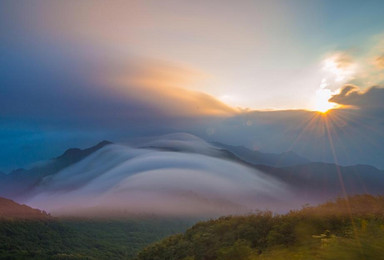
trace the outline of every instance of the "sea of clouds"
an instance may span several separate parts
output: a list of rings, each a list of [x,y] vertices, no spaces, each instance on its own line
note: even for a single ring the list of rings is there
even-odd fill
[[[222,156],[221,150],[197,137],[185,134],[177,134],[159,138],[135,147],[119,144],[108,145],[79,162],[53,175],[46,177],[32,192],[27,204],[48,211],[55,215],[70,215],[147,214],[193,216],[248,213],[256,209],[267,209],[276,210],[288,205],[288,201],[292,201],[292,196],[287,185],[253,168]]]

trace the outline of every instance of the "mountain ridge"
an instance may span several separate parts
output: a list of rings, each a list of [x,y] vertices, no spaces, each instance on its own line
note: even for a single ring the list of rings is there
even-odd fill
[[[38,209],[32,208],[24,204],[20,204],[15,202],[15,201],[2,197],[0,197],[0,218],[1,220],[8,219],[31,219],[35,220],[40,219],[48,219],[52,217],[49,214],[44,211]]]
[[[311,162],[309,160],[299,155],[292,151],[289,151],[281,153],[267,153],[259,151],[255,151],[247,148],[243,146],[235,146],[221,143],[217,142],[212,142],[212,144],[225,149],[231,152],[238,157],[247,162],[255,165],[262,164],[277,167],[282,167],[303,164]]]
[[[228,181],[228,185],[241,185],[230,187],[238,192],[245,192],[244,187],[251,189],[249,195],[259,208],[288,199],[287,194],[282,197],[277,196],[277,192],[289,192],[291,206],[295,207],[308,203],[317,203],[340,196],[364,193],[375,194],[382,194],[384,189],[384,172],[372,166],[364,165],[341,166],[336,164],[321,162],[312,162],[291,152],[279,154],[265,154],[242,147],[234,147],[251,154],[248,158],[246,153],[241,157],[233,151],[223,148],[224,144],[214,146],[202,139],[188,135],[177,135],[173,140],[171,135],[136,147],[115,144],[110,146],[111,142],[105,141],[86,149],[71,148],[49,162],[47,168],[39,167],[28,170],[16,169],[12,175],[0,176],[0,195],[24,202],[31,202],[35,196],[43,195],[43,201],[36,200],[31,205],[46,209],[44,205],[51,205],[49,201],[65,201],[64,197],[52,199],[57,193],[72,194],[71,200],[77,200],[85,187],[87,191],[92,190],[93,194],[82,204],[110,190],[110,195],[115,194],[115,187],[121,190],[127,197],[119,197],[119,207],[125,209],[129,197],[145,194],[148,204],[154,198],[160,200],[160,196],[170,203],[174,199],[179,208],[185,203],[205,203],[200,207],[205,209],[208,201],[227,201],[229,206],[235,198],[225,198],[225,188],[218,186],[217,181]],[[190,194],[192,187],[196,188],[196,194],[204,200],[196,200],[196,196],[186,196],[183,203],[177,202],[178,194]],[[211,193],[218,197],[208,199],[201,194]],[[146,206],[134,205],[144,210],[153,208],[150,203]],[[277,164],[285,155],[288,159],[284,163],[288,165]],[[277,188],[276,192],[268,191],[268,184],[274,184],[270,187]],[[259,178],[257,182],[249,182],[254,177]],[[209,182],[214,175],[217,179],[213,182]],[[193,186],[197,180],[199,180],[198,186]],[[117,203],[116,197],[109,197]],[[50,166],[51,161],[58,163]],[[200,187],[205,184],[205,191]],[[257,158],[254,162],[249,158]],[[41,172],[43,168],[48,171]],[[227,145],[233,150],[233,146]]]
[[[0,175],[0,196],[3,196],[13,198],[23,198],[27,194],[22,194],[32,188],[36,185],[45,177],[54,174],[63,169],[73,164],[78,162],[94,152],[108,145],[113,143],[105,140],[95,145],[85,149],[73,148],[67,149],[64,153],[59,156],[42,163],[29,169],[25,169],[21,168],[14,170],[7,174]],[[17,187],[8,185],[17,181],[19,184]]]
[[[325,199],[330,199],[339,196],[367,193],[375,195],[383,194],[384,186],[384,171],[380,170],[373,166],[367,165],[363,165],[341,166],[336,164],[319,162],[311,162],[311,163],[293,166],[279,168],[263,165],[255,165],[256,168],[294,187],[295,191],[305,196],[310,196]]]

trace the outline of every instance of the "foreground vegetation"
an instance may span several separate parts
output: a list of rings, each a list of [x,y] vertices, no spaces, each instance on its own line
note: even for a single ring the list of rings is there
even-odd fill
[[[184,231],[193,222],[174,219],[159,219],[153,218],[149,219],[125,220],[62,220],[50,218],[52,219],[25,220],[19,219],[10,220],[10,219],[0,221],[0,259],[132,259],[140,249],[153,242],[175,233]]]
[[[0,259],[125,259],[148,260],[275,260],[283,259],[302,260],[321,259],[349,260],[360,259],[384,259],[384,197],[365,195],[353,196],[347,200],[341,199],[314,207],[308,207],[282,215],[275,215],[270,212],[265,212],[244,216],[230,216],[198,223],[185,231],[193,222],[193,220],[163,219],[156,218],[115,220],[79,220],[57,219],[45,215],[41,218],[27,219],[16,217],[0,220]],[[171,235],[184,231],[183,234]]]
[[[261,259],[265,260],[294,259],[346,259],[350,260],[373,259],[384,259],[384,197],[365,195],[353,196],[347,200],[341,199],[315,207],[307,207],[297,211],[292,211],[285,215],[274,215],[270,212],[262,212],[247,216],[231,216],[198,223],[183,234],[174,235],[152,245],[140,252],[136,260],[251,260]]]

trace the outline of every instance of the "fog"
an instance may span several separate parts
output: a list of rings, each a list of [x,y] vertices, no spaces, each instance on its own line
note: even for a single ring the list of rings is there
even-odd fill
[[[140,146],[149,148],[140,148],[119,144],[108,145],[81,161],[53,175],[46,177],[39,186],[34,189],[30,198],[26,203],[31,206],[46,210],[54,215],[78,215],[139,214],[184,215],[192,216],[205,215],[236,214],[251,212],[256,209],[266,209],[277,210],[292,204],[293,202],[289,187],[257,170],[248,167],[239,163],[221,158],[220,151],[213,146],[196,137],[181,134],[168,136],[151,141]],[[163,148],[174,150],[168,151]]]

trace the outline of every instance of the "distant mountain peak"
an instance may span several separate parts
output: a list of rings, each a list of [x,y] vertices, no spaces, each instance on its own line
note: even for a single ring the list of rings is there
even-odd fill
[[[15,170],[8,174],[3,176],[0,179],[0,196],[15,198],[22,198],[28,196],[28,192],[39,183],[45,177],[54,174],[67,167],[80,161],[100,149],[113,143],[105,140],[91,147],[85,149],[73,148],[68,149],[61,155],[45,162],[43,162],[29,169],[21,169]]]
[[[66,150],[63,154],[56,158],[54,159],[68,159],[72,157],[74,157],[76,158],[80,156],[80,157],[84,157],[102,148],[107,145],[112,144],[112,142],[105,140],[104,140],[91,147],[84,149],[74,148],[70,148]]]
[[[100,142],[96,145],[94,146],[97,147],[101,147],[99,146],[103,147],[107,145],[112,144],[112,142],[107,140],[104,140]]]

